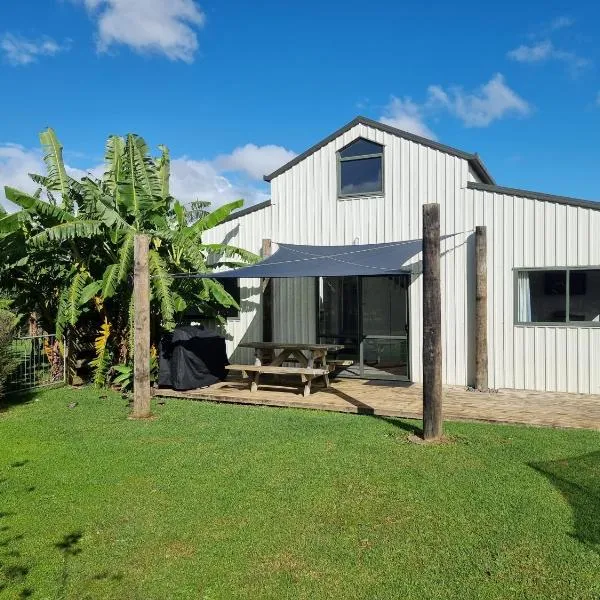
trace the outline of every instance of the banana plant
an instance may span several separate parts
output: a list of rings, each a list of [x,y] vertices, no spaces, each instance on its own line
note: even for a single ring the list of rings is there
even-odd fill
[[[32,195],[6,186],[5,195],[21,209],[13,214],[0,213],[0,242],[10,250],[9,260],[0,267],[0,289],[7,289],[24,305],[19,312],[39,312],[43,296],[50,298],[45,307],[46,327],[54,329],[61,339],[67,331],[94,330],[96,334],[96,356],[93,362],[95,383],[102,386],[114,372],[115,364],[129,365],[132,358],[133,317],[135,312],[132,287],[134,237],[139,233],[147,234],[150,239],[149,255],[151,312],[158,329],[171,330],[189,306],[214,314],[237,303],[216,280],[180,278],[187,273],[209,272],[218,266],[247,264],[258,260],[257,256],[235,246],[203,243],[203,233],[220,223],[243,204],[242,199],[209,211],[205,203],[195,202],[190,210],[170,194],[170,157],[168,148],[159,145],[159,157],[152,157],[144,140],[139,135],[109,136],[105,146],[105,168],[101,177],[87,176],[77,180],[70,176],[64,164],[62,146],[53,130],[46,128],[40,135],[47,175],[30,175],[40,188]],[[27,300],[30,282],[45,286]]]

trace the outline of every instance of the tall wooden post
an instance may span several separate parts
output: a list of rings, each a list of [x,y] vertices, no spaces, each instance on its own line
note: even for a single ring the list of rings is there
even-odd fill
[[[487,228],[484,226],[477,226],[475,232],[476,293],[475,314],[475,387],[482,392],[488,390],[488,351],[487,328]]]
[[[262,314],[263,342],[273,342],[273,283],[270,277],[262,280]],[[272,255],[272,244],[270,239],[262,239],[262,258],[264,259]]]
[[[423,209],[423,362],[423,434],[424,440],[429,441],[439,439],[442,435],[442,351],[441,328],[441,291],[440,268],[440,204],[424,204]]]
[[[134,240],[134,305],[135,309],[134,324],[134,400],[131,418],[146,418],[150,416],[151,402],[150,371],[150,307],[148,255],[149,251],[149,236],[142,234],[136,234]]]

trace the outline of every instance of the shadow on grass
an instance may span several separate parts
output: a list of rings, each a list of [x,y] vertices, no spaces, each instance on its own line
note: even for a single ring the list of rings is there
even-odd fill
[[[13,407],[30,403],[35,400],[40,390],[25,390],[27,391],[15,392],[8,392],[1,396],[0,397],[0,413],[7,411]]]
[[[377,419],[387,422],[395,427],[415,436],[422,437],[423,433],[422,429],[415,424],[407,423],[403,421],[398,418],[381,416],[377,415],[372,415]]]
[[[33,589],[27,586],[27,578],[30,570],[29,566],[23,562],[20,549],[20,542],[24,539],[24,534],[15,534],[12,530],[10,523],[10,518],[15,514],[11,512],[0,511],[0,593],[21,588],[17,595],[12,597],[20,599],[27,598],[33,595]]]
[[[54,547],[62,553],[63,565],[59,586],[59,592],[58,597],[62,598],[66,597],[67,593],[69,578],[69,563],[71,559],[81,553],[80,541],[83,535],[82,531],[75,531],[65,535],[59,542],[54,544]]]
[[[587,454],[555,461],[528,463],[531,467],[543,475],[559,490],[570,505],[573,511],[573,520],[574,530],[571,536],[600,554],[600,450]]]

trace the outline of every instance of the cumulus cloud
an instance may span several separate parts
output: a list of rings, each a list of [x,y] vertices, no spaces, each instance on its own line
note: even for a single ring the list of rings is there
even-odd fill
[[[13,210],[17,208],[4,197],[4,186],[10,186],[24,191],[29,193],[34,192],[36,188],[36,184],[29,178],[28,173],[43,173],[45,169],[40,152],[33,150],[27,150],[22,146],[14,144],[0,144],[0,202],[7,210]]]
[[[499,73],[492,77],[489,81],[472,92],[465,92],[461,87],[452,87],[447,91],[440,86],[430,86],[428,103],[433,108],[440,107],[446,110],[461,120],[466,127],[486,127],[494,121],[509,116],[527,116],[531,111],[531,106],[505,83],[504,77]]]
[[[459,119],[467,127],[485,127],[497,120],[511,116],[527,116],[532,110],[530,105],[506,84],[504,77],[500,74],[496,74],[488,82],[469,92],[458,86],[452,86],[447,89],[439,85],[428,86],[425,102],[416,104],[410,97],[400,98],[393,96],[380,117],[381,121],[403,130],[432,139],[437,139],[434,133],[427,124],[428,119],[436,118],[445,113]]]
[[[412,101],[411,97],[400,98],[393,96],[389,103],[384,109],[383,115],[380,117],[380,121],[386,124],[411,133],[434,140],[437,139],[433,131],[429,128],[425,122],[426,115],[429,111],[427,105],[420,105]]]
[[[551,57],[554,48],[552,42],[545,40],[530,46],[522,45],[508,52],[507,56],[513,60],[520,62],[526,62],[531,63],[543,61]]]
[[[555,18],[548,26],[548,31],[554,31],[570,27],[576,23],[574,19],[568,16],[563,15]]]
[[[49,56],[53,56],[59,53],[70,49],[70,39],[60,43],[49,37],[43,37],[37,40],[24,38],[10,33],[4,33],[0,38],[0,50],[4,55],[5,60],[10,64],[14,66],[24,66],[36,62],[40,57]]]
[[[105,52],[115,45],[125,45],[139,53],[161,54],[172,60],[180,60],[191,64],[198,48],[197,31],[205,23],[205,15],[194,0],[73,0],[79,3],[83,3],[97,23],[97,47],[100,52]]]
[[[209,201],[215,207],[242,198],[247,206],[266,200],[269,196],[264,188],[243,181],[235,181],[224,176],[214,165],[212,161],[200,161],[184,157],[171,161],[171,193],[180,200],[186,203],[196,200],[202,200]]]
[[[262,179],[263,176],[269,174],[293,159],[296,155],[296,153],[281,146],[273,145],[258,146],[253,144],[246,144],[247,145],[235,149],[231,154],[220,155],[215,159],[214,163],[217,168],[222,171],[237,171],[245,173],[254,179]]]
[[[561,62],[566,65],[573,75],[577,75],[583,70],[591,65],[591,61],[572,52],[559,49],[549,40],[545,40],[531,45],[521,45],[507,53],[508,58],[523,63],[533,64],[553,60]]]
[[[172,159],[171,168],[171,193],[186,204],[194,200],[208,200],[216,207],[228,202],[243,198],[248,206],[268,199],[267,187],[239,177],[225,177],[212,160],[196,160],[186,157]],[[28,173],[46,173],[40,150],[28,149],[18,144],[0,144],[0,203],[7,209],[11,211],[17,208],[4,197],[4,186],[10,186],[32,194],[38,188],[28,175]],[[66,165],[67,172],[73,177],[79,179],[85,176],[101,177],[105,165],[99,164],[83,169]]]

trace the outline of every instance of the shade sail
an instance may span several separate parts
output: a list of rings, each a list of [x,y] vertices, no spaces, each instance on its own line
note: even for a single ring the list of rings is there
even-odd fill
[[[314,246],[283,244],[278,244],[278,249],[273,255],[254,265],[233,270],[194,275],[190,277],[204,277],[220,279],[233,278],[280,278],[334,276],[394,275],[409,272],[408,267],[402,266],[422,250],[422,239],[378,244],[341,246]]]

